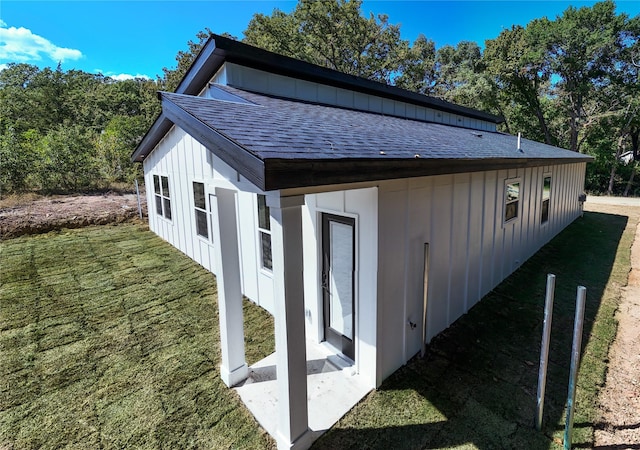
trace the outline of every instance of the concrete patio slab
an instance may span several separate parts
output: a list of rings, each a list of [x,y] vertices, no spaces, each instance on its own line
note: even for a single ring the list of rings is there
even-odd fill
[[[355,368],[330,351],[328,347],[307,341],[306,345],[307,357],[307,377],[308,387],[307,391],[309,426],[314,441],[330,428],[371,390],[362,377],[355,373]],[[276,370],[276,354],[273,353],[249,368],[249,378],[235,388],[242,400],[260,424],[271,436],[275,436],[277,431],[278,409]]]

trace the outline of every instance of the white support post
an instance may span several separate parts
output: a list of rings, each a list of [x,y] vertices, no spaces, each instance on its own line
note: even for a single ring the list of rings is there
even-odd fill
[[[232,190],[217,188],[212,206],[213,214],[214,247],[217,260],[217,285],[222,361],[220,369],[221,377],[225,384],[230,387],[239,383],[248,377],[248,368],[245,358],[242,295],[241,288],[236,216],[236,193]]]
[[[275,195],[267,195],[267,204],[270,208],[275,307],[275,332],[278,396],[278,426],[276,439],[279,449],[306,448],[310,446],[312,434],[308,427],[307,382],[304,303],[302,217],[301,209],[304,204],[304,196],[282,197]]]

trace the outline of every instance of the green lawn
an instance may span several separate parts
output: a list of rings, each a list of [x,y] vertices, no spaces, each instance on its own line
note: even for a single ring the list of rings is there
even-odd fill
[[[274,442],[261,430],[233,391],[226,388],[219,379],[218,323],[214,277],[140,225],[92,227],[0,242],[0,448],[274,448]],[[596,394],[605,377],[607,351],[617,329],[613,314],[629,268],[629,250],[638,216],[593,213],[577,221],[431,344],[426,359],[409,362],[361,402],[315,445],[321,449],[362,448],[496,448],[543,449],[561,446],[576,285],[582,284],[588,287],[583,365],[580,374],[574,436],[576,447],[590,447],[597,420]],[[543,311],[545,276],[549,271],[557,274],[557,281],[544,432],[533,431],[537,368]],[[273,321],[259,307],[245,305],[247,357],[250,364],[273,351]]]
[[[219,339],[214,276],[141,226],[129,225],[95,227],[9,240],[1,243],[0,340],[0,449],[39,448],[47,449],[70,448],[269,448],[275,445],[245,409],[235,392],[226,388],[219,378]],[[254,338],[247,342],[247,360],[253,363],[273,351],[272,318],[258,307],[246,305],[247,335]]]

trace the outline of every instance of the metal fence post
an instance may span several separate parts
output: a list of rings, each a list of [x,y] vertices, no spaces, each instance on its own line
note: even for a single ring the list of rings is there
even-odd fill
[[[540,432],[542,428],[544,403],[546,384],[547,367],[548,359],[553,307],[554,298],[555,282],[556,278],[554,274],[548,274],[547,278],[544,317],[543,332],[542,337],[539,370],[537,393],[537,408],[535,420],[535,428]]]
[[[424,243],[424,252],[423,259],[424,257],[423,278],[423,301],[422,322],[421,339],[422,337],[421,346],[421,357],[424,357],[426,353],[427,320],[428,296],[428,287],[429,265],[429,243]]]
[[[142,209],[141,204],[139,188],[138,182],[137,178],[135,179],[134,179],[136,191],[138,207],[138,211],[140,219],[144,218],[143,217]]]
[[[564,438],[564,450],[570,450],[572,445],[572,440],[573,420],[575,404],[575,396],[578,368],[579,368],[583,325],[586,294],[586,288],[583,286],[578,286],[577,291],[575,320],[574,325],[573,340],[571,360],[566,420]]]

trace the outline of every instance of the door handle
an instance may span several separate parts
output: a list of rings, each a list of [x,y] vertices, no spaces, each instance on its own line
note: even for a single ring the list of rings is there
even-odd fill
[[[321,285],[322,289],[323,289],[329,293],[328,281],[327,280],[328,277],[326,272],[323,272],[322,277],[322,281]]]

